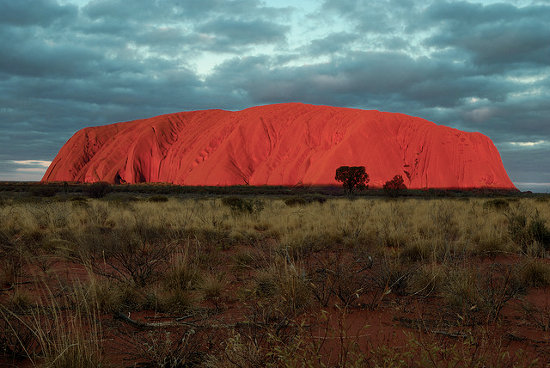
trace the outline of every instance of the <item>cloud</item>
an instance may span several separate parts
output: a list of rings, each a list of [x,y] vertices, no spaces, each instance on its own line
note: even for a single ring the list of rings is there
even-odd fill
[[[509,144],[513,146],[524,147],[533,147],[544,144],[547,144],[548,142],[544,140],[538,140],[540,141],[524,142],[509,142]]]
[[[40,173],[43,175],[45,172],[47,168],[16,168],[16,172],[31,173]]]
[[[339,52],[346,52],[350,48],[347,46],[359,38],[359,36],[355,34],[346,32],[336,32],[330,34],[325,37],[317,39],[312,40],[303,50],[312,56],[317,56],[327,54],[333,54]]]
[[[171,0],[158,1],[142,0],[133,1],[131,6],[124,0],[93,0],[83,7],[84,24],[77,27],[85,33],[108,34],[112,37],[133,41],[141,45],[145,45],[154,49],[165,45],[176,46],[185,50],[209,48],[209,34],[219,40],[210,44],[212,49],[219,51],[228,51],[215,49],[225,41],[224,49],[230,49],[235,46],[279,41],[284,38],[287,27],[277,22],[291,15],[292,9],[268,7],[255,0],[207,0],[201,1],[187,0],[183,1]]]
[[[448,2],[443,1],[432,4],[425,12],[424,17],[434,27],[439,28],[437,32],[426,40],[427,45],[440,48],[453,47],[465,52],[464,56],[469,58],[479,66],[498,66],[511,68],[511,64],[529,64],[550,65],[550,49],[547,44],[550,37],[550,25],[547,21],[550,17],[550,5],[518,7],[508,4],[501,3],[489,5],[484,5],[466,2]]]
[[[319,100],[325,103],[376,107],[373,103],[385,102],[386,108],[391,109],[406,102],[412,106],[437,107],[454,107],[462,104],[463,99],[474,96],[495,102],[504,100],[506,92],[513,89],[514,83],[478,75],[463,65],[455,65],[424,57],[415,59],[403,52],[389,51],[378,52],[349,52],[344,56],[334,57],[328,62],[299,66],[280,66],[267,55],[255,57],[237,57],[220,64],[206,82],[216,84],[217,89],[228,89],[228,94],[239,90],[253,103],[284,102],[299,100],[314,103]]]
[[[51,163],[51,161],[39,160],[13,160],[12,162],[19,165],[38,166],[48,168]]]
[[[52,161],[38,160],[0,160],[0,181],[37,181],[41,179],[51,162]]]
[[[381,0],[377,1],[361,0],[325,0],[323,4],[323,10],[336,13],[347,20],[352,21],[358,31],[373,33],[385,33],[401,31],[405,29],[416,17],[419,7],[423,3],[419,1],[403,0]]]
[[[494,141],[513,180],[524,182],[550,182],[549,145],[537,142],[550,142],[550,22],[550,6],[546,1],[519,6],[514,2],[500,2],[393,0],[326,0],[322,2],[305,2],[298,7],[287,7],[274,0],[136,0],[131,3],[121,0],[20,0],[0,2],[0,150],[0,177],[14,178],[21,174],[38,176],[38,172],[21,171],[45,167],[22,164],[28,160],[49,161],[72,134],[83,127],[142,118],[171,112],[211,108],[240,109],[253,105],[291,101],[402,112],[468,131],[481,131]]]
[[[273,22],[262,20],[248,20],[225,18],[219,18],[210,21],[199,26],[197,30],[202,35],[210,36],[217,44],[221,43],[226,44],[239,45],[269,43],[284,41],[288,27]]]
[[[11,1],[7,0],[0,2],[0,24],[5,24],[17,26],[27,26],[38,25],[45,26],[50,25],[55,22],[65,21],[77,14],[77,7],[73,5],[60,5],[54,0],[23,0]]]

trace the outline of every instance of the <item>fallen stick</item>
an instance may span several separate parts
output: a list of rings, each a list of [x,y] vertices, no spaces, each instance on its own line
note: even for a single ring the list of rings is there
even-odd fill
[[[11,285],[11,286],[5,289],[0,289],[0,292],[6,292],[14,289],[14,284]]]
[[[231,324],[198,324],[190,322],[181,321],[181,320],[161,322],[142,322],[133,319],[121,312],[116,312],[113,317],[134,327],[142,329],[173,327],[180,327],[185,326],[198,329],[232,329],[242,327],[264,327],[269,324],[254,322],[244,321]],[[291,323],[286,323],[281,327],[302,327],[306,328],[310,326],[308,325],[299,326]]]
[[[143,322],[132,319],[124,313],[120,312],[116,312],[113,317],[122,321],[137,328],[158,328],[167,327],[182,326],[199,327],[193,323],[185,322],[176,322],[172,321],[162,322]]]

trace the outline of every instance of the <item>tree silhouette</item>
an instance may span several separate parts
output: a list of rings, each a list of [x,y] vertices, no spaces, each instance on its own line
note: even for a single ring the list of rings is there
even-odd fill
[[[342,182],[343,186],[348,193],[351,194],[355,188],[361,190],[367,188],[367,184],[369,180],[369,176],[366,172],[364,166],[340,166],[336,171],[335,180]]]
[[[400,191],[407,189],[406,185],[404,184],[404,180],[402,176],[400,175],[395,175],[393,179],[386,182],[383,187],[387,195],[392,196],[390,197],[395,197],[399,195]]]

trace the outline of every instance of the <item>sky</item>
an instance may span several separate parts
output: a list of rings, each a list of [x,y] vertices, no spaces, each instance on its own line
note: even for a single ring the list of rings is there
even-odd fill
[[[508,174],[519,189],[550,192],[550,1],[332,0],[131,0],[0,0],[0,180],[39,180],[63,144],[80,128],[183,111],[217,108],[232,110],[273,103],[297,102],[405,113],[465,131],[478,131],[492,139],[499,151]]]

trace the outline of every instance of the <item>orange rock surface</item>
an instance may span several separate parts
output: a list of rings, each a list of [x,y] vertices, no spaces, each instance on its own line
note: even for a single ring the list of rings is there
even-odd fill
[[[497,149],[489,138],[479,133],[469,133],[436,124],[423,119],[402,114],[345,108],[288,103],[255,107],[239,111],[208,110],[176,113],[139,120],[83,129],[79,131],[63,146],[43,177],[43,182],[62,181],[126,183],[159,182],[187,185],[225,186],[230,185],[314,185],[339,184],[334,179],[336,169],[340,166],[365,166],[370,178],[370,186],[380,187],[397,174],[402,175],[408,188],[492,188],[515,189],[503,166]]]

